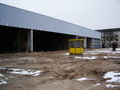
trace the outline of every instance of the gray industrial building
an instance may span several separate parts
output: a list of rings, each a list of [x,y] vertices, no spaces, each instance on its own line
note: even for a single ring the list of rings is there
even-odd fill
[[[118,47],[120,47],[120,28],[114,28],[110,29],[106,29],[96,30],[100,32],[101,32],[101,41],[102,47],[109,48],[113,47],[112,46],[112,43],[113,41],[118,43]]]
[[[84,48],[98,48],[100,47],[100,43],[101,33],[97,32],[98,31],[91,30],[87,28],[77,25],[67,22],[57,19],[43,15],[36,13],[28,11],[14,7],[3,4],[0,4],[0,52],[7,52],[34,51],[46,51],[57,50],[61,50],[68,49],[68,40],[71,39],[76,38],[77,35],[77,38],[84,38]]]

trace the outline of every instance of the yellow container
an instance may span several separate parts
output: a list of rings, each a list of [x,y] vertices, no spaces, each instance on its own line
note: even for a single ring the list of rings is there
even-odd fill
[[[70,39],[69,42],[69,48],[70,54],[83,54],[84,51],[83,46],[83,41],[85,40],[81,39]]]

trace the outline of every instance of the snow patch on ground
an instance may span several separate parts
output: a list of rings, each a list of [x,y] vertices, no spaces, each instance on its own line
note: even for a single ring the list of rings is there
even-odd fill
[[[78,81],[83,81],[88,80],[92,80],[94,79],[85,78],[87,77],[84,77],[76,79]]]
[[[0,59],[1,60],[38,60],[36,58],[32,57],[21,57],[19,58],[8,58]]]
[[[120,51],[120,48],[115,49],[118,51]]]
[[[116,85],[108,84],[106,86],[107,88],[111,88],[120,87],[120,85]]]
[[[75,59],[83,59],[92,60],[97,58],[97,56],[83,57],[77,56],[76,55]]]
[[[1,67],[0,66],[0,70],[5,70],[7,68]]]
[[[116,71],[109,71],[111,72],[107,72],[103,77],[105,79],[110,79],[105,81],[107,82],[113,82],[120,83],[120,72]]]
[[[92,86],[95,87],[100,85],[102,84],[98,83],[94,85]]]
[[[36,58],[33,57],[21,57],[21,58],[18,58],[19,60],[36,60]],[[17,59],[17,58],[16,59]]]
[[[9,78],[15,78],[13,76],[9,76]]]
[[[38,76],[40,75],[42,71],[38,70],[34,70],[28,69],[29,70],[21,69],[10,68],[9,70],[13,70],[9,73],[14,74],[25,75]]]
[[[8,73],[14,74],[25,75],[38,76],[42,73],[40,72],[42,72],[44,71],[36,70],[27,69],[29,70],[22,69],[10,68],[4,68],[0,67],[0,70],[8,70],[10,72]],[[4,75],[0,73],[0,77],[4,77]]]
[[[12,74],[21,75],[26,75],[35,76],[39,76],[41,73],[42,72],[44,71],[36,70],[26,69],[28,70],[23,69],[9,68],[4,68],[0,67],[0,70],[4,70],[8,72],[7,73],[11,74],[14,75]],[[0,85],[7,84],[9,84],[5,81],[4,80],[7,80],[15,77],[11,76],[6,76],[1,73],[0,74],[0,78],[1,78],[5,78],[3,80],[1,79],[0,80]]]
[[[8,84],[6,81],[2,80],[0,80],[0,85],[4,84]]]
[[[89,56],[84,57],[83,55],[83,57],[79,56],[76,56],[75,59],[78,59],[89,60],[102,59],[100,58],[107,59],[111,58],[114,59],[120,59],[120,56],[105,56],[99,57],[95,56],[91,56],[87,57]]]
[[[83,54],[105,54],[103,53],[112,54],[120,54],[120,48],[117,48],[116,51],[112,51],[112,48],[109,48],[105,49],[95,49],[91,51],[87,51]]]
[[[6,77],[5,80],[8,80],[10,78]]]
[[[103,56],[104,59],[112,58],[115,59],[120,59],[120,56]]]
[[[70,53],[64,53],[64,55],[70,55]]]
[[[108,59],[108,56],[103,56],[104,59]]]
[[[51,79],[56,78],[54,77],[48,77]]]
[[[4,75],[0,73],[0,77],[4,77]]]
[[[94,87],[102,85],[99,83],[96,83],[96,84],[92,86]]]

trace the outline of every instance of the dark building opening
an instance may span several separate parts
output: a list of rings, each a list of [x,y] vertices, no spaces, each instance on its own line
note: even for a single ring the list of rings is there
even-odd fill
[[[91,48],[92,47],[91,43],[92,45],[92,39],[91,38],[87,38],[87,48]]]
[[[10,27],[4,26],[0,26],[0,53],[11,53],[22,52],[29,51],[30,49],[30,41],[31,43],[30,34],[30,30],[28,29],[20,28]],[[33,30],[33,51],[50,51],[65,50],[69,48],[69,39],[72,39],[76,37],[72,35],[71,35],[56,33],[44,31]]]
[[[40,31],[34,31],[34,51],[53,51],[60,50],[64,50],[69,48],[69,39],[74,38],[75,38],[75,36],[63,34],[57,33],[48,32]]]
[[[0,53],[4,53],[15,52],[21,52],[26,51],[27,43],[26,45],[27,41],[27,30],[22,29],[18,28],[8,27],[0,26]]]

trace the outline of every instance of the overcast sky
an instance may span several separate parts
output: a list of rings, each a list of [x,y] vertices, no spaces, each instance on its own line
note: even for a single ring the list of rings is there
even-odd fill
[[[83,26],[94,30],[99,29],[116,28],[120,28],[120,0],[0,0],[0,3],[2,3],[17,7],[31,11],[42,14],[66,21]]]

